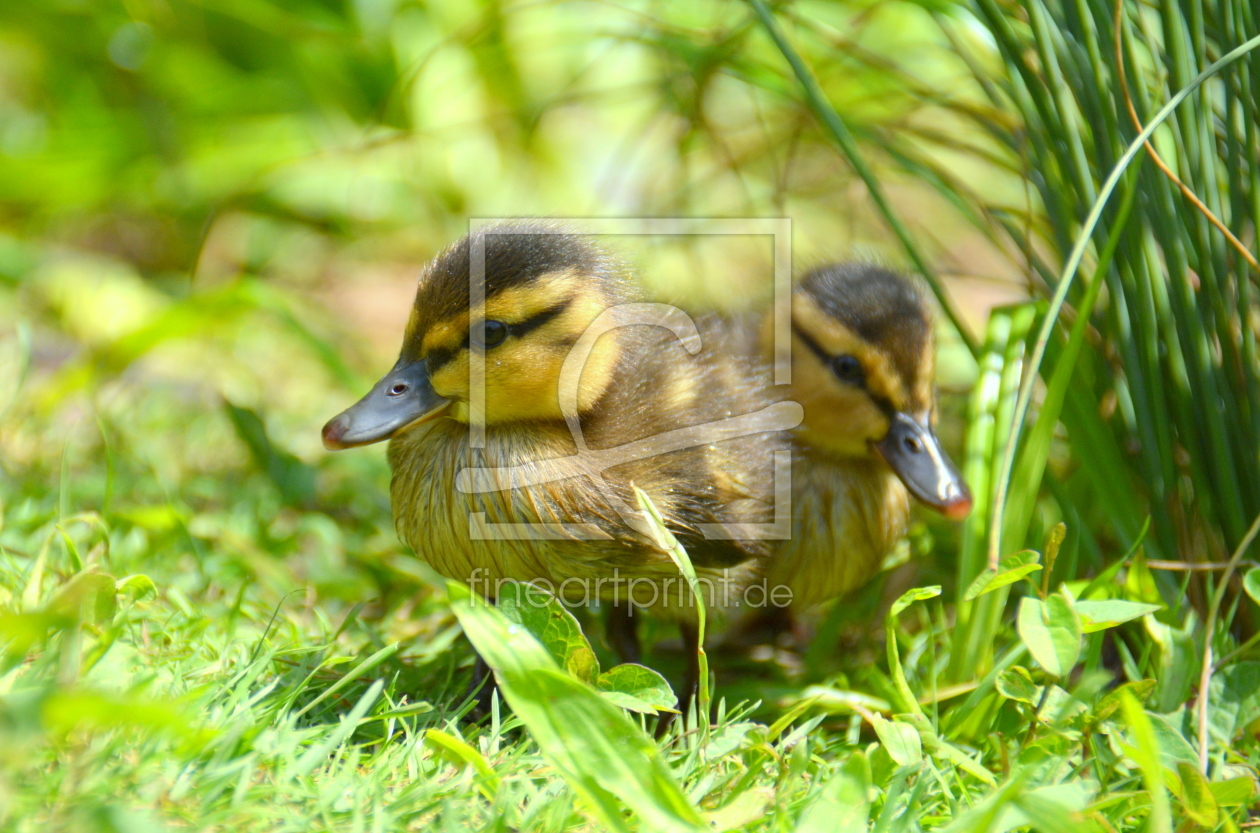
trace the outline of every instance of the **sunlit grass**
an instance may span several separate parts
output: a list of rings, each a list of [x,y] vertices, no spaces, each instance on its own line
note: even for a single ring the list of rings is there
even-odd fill
[[[1099,189],[1134,138],[1145,123],[1197,74],[1256,34],[1255,8],[1240,2],[1119,6],[1106,3],[978,3],[973,8],[893,2],[871,10],[833,4],[598,7],[598,43],[569,4],[409,7],[384,16],[243,1],[222,12],[174,3],[171,18],[6,11],[0,21],[13,61],[0,69],[0,498],[0,828],[22,830],[268,829],[983,831],[1236,830],[1255,813],[1260,676],[1254,625],[1260,589],[1246,535],[1260,509],[1254,252],[1260,209],[1255,51],[1213,75],[1151,137],[1166,171],[1140,150],[1089,227]],[[326,457],[316,428],[369,381],[379,357],[347,332],[362,323],[318,294],[377,261],[407,265],[456,235],[468,214],[581,213],[596,193],[642,214],[714,212],[795,216],[806,241],[883,242],[892,256],[943,273],[965,253],[1008,257],[1005,275],[1027,270],[1036,295],[1064,291],[1065,311],[1050,323],[1038,385],[1022,373],[1047,309],[1040,299],[998,308],[970,337],[978,373],[967,403],[963,461],[978,504],[960,531],[930,518],[912,536],[920,587],[903,594],[871,588],[818,617],[816,641],[800,656],[777,645],[709,650],[716,720],[706,729],[680,722],[657,744],[649,711],[670,701],[657,676],[613,664],[594,611],[548,612],[563,634],[516,610],[476,607],[401,548],[393,534],[380,449]],[[472,652],[464,630],[500,675],[504,697],[481,724],[467,719]],[[666,252],[656,286],[686,271],[751,281],[707,248],[703,256]],[[1035,395],[1021,443],[1010,443],[1020,385]],[[642,155],[611,171],[608,131]],[[682,662],[664,643],[648,659],[673,680]],[[1074,284],[1059,283],[1074,250],[1081,256]],[[971,223],[967,248],[949,245]]]

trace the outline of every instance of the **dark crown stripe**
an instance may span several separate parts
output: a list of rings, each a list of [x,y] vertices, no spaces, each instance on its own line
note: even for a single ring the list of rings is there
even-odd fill
[[[820,344],[793,322],[792,329],[793,333],[809,348],[830,371],[833,358]],[[884,413],[890,415],[896,412],[896,408],[888,398],[877,393],[864,386],[867,395]]]

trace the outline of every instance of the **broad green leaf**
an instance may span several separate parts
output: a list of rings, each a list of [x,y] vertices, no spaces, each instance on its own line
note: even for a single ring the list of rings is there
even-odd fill
[[[866,833],[870,819],[870,805],[871,771],[869,761],[860,750],[852,754],[823,787],[817,800],[804,811],[795,829],[795,833]]]
[[[458,766],[469,766],[477,772],[480,777],[476,785],[487,800],[494,801],[500,785],[500,779],[488,762],[480,752],[460,739],[436,729],[427,729],[424,735],[424,743],[449,762]]]
[[[1149,716],[1131,693],[1126,691],[1120,695],[1121,709],[1135,743],[1129,751],[1142,773],[1144,785],[1152,806],[1148,829],[1154,833],[1171,833],[1172,827],[1171,811],[1165,786],[1159,743]]]
[[[1040,688],[1034,683],[1028,670],[1020,666],[1015,666],[999,673],[995,681],[996,688],[1003,697],[1030,705],[1036,705],[1040,696]]]
[[[1181,781],[1183,807],[1188,817],[1201,826],[1210,829],[1215,827],[1219,818],[1219,808],[1206,780],[1196,764],[1179,762],[1176,771]]]
[[[146,574],[134,574],[116,581],[116,593],[134,601],[149,597],[155,597],[157,593],[156,585]]]
[[[1022,640],[1035,660],[1052,676],[1063,677],[1071,671],[1079,657],[1081,637],[1081,623],[1070,602],[1057,592],[1044,601],[1031,597],[1022,598],[1018,611],[1017,628]]]
[[[1124,586],[1129,597],[1135,600],[1152,604],[1162,604],[1163,600],[1160,594],[1153,574],[1147,565],[1144,553],[1139,551],[1127,568]]]
[[[1254,731],[1260,727],[1260,672],[1260,662],[1235,662],[1213,674],[1210,684],[1210,694],[1209,725],[1214,737],[1224,745],[1231,746],[1240,731]]]
[[[932,598],[939,596],[942,588],[938,585],[914,588],[903,593],[891,606],[888,617],[893,619],[915,602]]]
[[[1208,787],[1211,792],[1218,807],[1244,806],[1249,805],[1254,794],[1254,783],[1251,777],[1244,776],[1222,781],[1209,783]]]
[[[48,611],[64,616],[75,618],[84,622],[99,624],[112,620],[117,608],[117,593],[115,579],[105,573],[85,572],[77,575],[58,590],[49,603]]]
[[[1004,809],[992,829],[992,833],[1000,833],[1017,828],[1030,827],[1040,833],[1090,833],[1100,830],[1092,821],[1081,816],[1097,789],[1096,782],[1080,779],[1017,793],[1012,806]]]
[[[775,802],[775,792],[771,789],[763,787],[748,789],[740,792],[724,806],[717,810],[704,812],[703,817],[709,826],[711,833],[724,833],[728,831],[743,830],[765,818]]]
[[[1058,555],[1059,550],[1066,536],[1066,525],[1062,522],[1058,522],[1049,532],[1046,543],[1044,547],[1044,562],[1047,573],[1052,571]],[[1044,579],[1048,581],[1048,574]]]
[[[892,759],[900,766],[916,765],[922,761],[922,743],[919,733],[913,726],[900,722],[889,721],[878,714],[872,712],[870,719],[880,741]]]
[[[1162,605],[1112,599],[1105,600],[1081,601],[1074,602],[1074,607],[1081,620],[1082,632],[1086,634],[1114,627],[1120,624],[1138,619],[1145,615],[1163,609]]]
[[[968,588],[963,599],[969,601],[988,593],[1013,584],[1033,572],[1043,569],[1039,561],[1039,554],[1032,550],[1023,550],[1006,557],[1001,560],[997,569],[988,568],[975,579]]]
[[[64,628],[73,627],[78,620],[73,617],[49,611],[37,611],[29,613],[0,614],[0,656],[19,657],[24,655],[33,647],[43,642],[51,633]]]
[[[1249,570],[1243,577],[1243,586],[1245,591],[1256,604],[1260,605],[1260,567]]]
[[[523,626],[545,646],[562,668],[585,682],[593,682],[600,674],[598,660],[575,617],[553,596],[544,590],[524,583],[508,582],[499,591],[498,608],[508,620]]]
[[[1080,814],[1084,801],[1079,808],[1058,800],[1056,796],[1047,794],[1039,790],[1017,796],[1014,801],[1014,805],[1024,816],[1031,827],[1038,833],[1084,833],[1088,830],[1098,828]]]
[[[624,708],[641,713],[654,714],[659,710],[674,711],[677,698],[665,678],[656,671],[641,665],[628,663],[619,665],[600,675],[596,681],[596,686],[608,699]]]
[[[991,785],[996,783],[992,774],[963,751],[940,738],[932,724],[925,715],[917,713],[895,715],[895,722],[911,725],[918,733],[923,750],[934,758],[952,763],[982,781]]]
[[[1199,675],[1203,656],[1196,642],[1196,630],[1199,626],[1199,621],[1192,611],[1186,615],[1183,626],[1171,627],[1161,622],[1153,615],[1143,616],[1143,624],[1153,640],[1159,647],[1159,672],[1152,675],[1158,682],[1152,706],[1153,711],[1164,713],[1172,712],[1188,700]]]
[[[602,697],[596,689],[560,670],[553,656],[527,629],[507,619],[497,608],[470,594],[465,586],[453,581],[447,585],[452,608],[477,652],[495,672],[497,683],[508,704],[525,725],[546,758],[586,802],[607,828],[620,831],[631,829],[617,798],[639,816],[644,829],[703,831],[707,829],[697,810],[682,792],[654,743],[617,707]]]
[[[1119,709],[1121,702],[1122,692],[1126,692],[1144,704],[1156,687],[1156,681],[1152,679],[1144,679],[1124,683],[1106,694],[1099,702],[1094,712],[1094,719],[1098,721],[1105,720]]]
[[[1172,722],[1165,715],[1147,712],[1150,723],[1159,744],[1162,765],[1168,769],[1175,770],[1179,763],[1188,763],[1197,767],[1199,763],[1198,754],[1192,744]]]

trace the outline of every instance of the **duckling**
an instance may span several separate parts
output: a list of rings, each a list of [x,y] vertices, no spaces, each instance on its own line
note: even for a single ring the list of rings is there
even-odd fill
[[[791,300],[792,358],[791,397],[804,406],[805,416],[794,435],[792,534],[765,563],[770,586],[787,585],[793,592],[793,607],[806,607],[850,592],[870,580],[908,528],[912,497],[956,521],[967,515],[973,502],[968,487],[936,437],[935,352],[933,317],[924,294],[908,277],[870,264],[844,263],[815,268],[798,281]],[[769,355],[770,333],[768,323],[761,329],[763,352]]]
[[[759,572],[770,542],[738,532],[769,521],[773,506],[772,455],[789,447],[788,430],[800,421],[800,407],[761,398],[737,357],[704,350],[694,324],[674,308],[644,304],[625,266],[585,237],[539,222],[521,222],[476,231],[435,257],[420,278],[398,361],[363,399],[327,423],[322,432],[326,448],[341,449],[388,440],[392,506],[397,535],[438,572],[493,600],[502,581],[543,582],[566,602],[610,601],[618,609],[645,608],[678,622],[690,662],[681,700],[685,704],[698,685],[696,610],[675,565],[634,507],[633,485],[645,491],[691,557],[712,606],[719,607]],[[637,656],[637,641],[617,646]]]

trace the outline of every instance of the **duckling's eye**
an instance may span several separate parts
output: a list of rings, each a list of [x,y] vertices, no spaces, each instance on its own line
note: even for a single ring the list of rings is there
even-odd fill
[[[492,320],[486,320],[483,325],[483,347],[490,348],[497,346],[505,341],[509,333],[509,329],[507,325],[501,322]]]
[[[860,361],[853,355],[845,354],[834,357],[831,361],[831,369],[835,376],[842,381],[857,386],[863,385],[864,380],[864,372]]]
[[[388,394],[392,396],[396,396],[400,395],[408,390],[408,385],[403,382],[397,382],[388,389]]]

